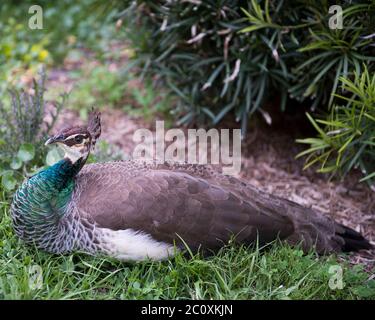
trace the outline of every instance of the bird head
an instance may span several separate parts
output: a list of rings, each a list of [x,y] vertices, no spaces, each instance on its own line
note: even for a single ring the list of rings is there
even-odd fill
[[[45,144],[45,146],[55,144],[62,149],[65,153],[64,157],[68,159],[73,163],[74,163],[80,159],[87,159],[90,152],[94,147],[101,133],[100,113],[96,111],[92,111],[89,116],[88,123],[86,126],[81,126],[69,127],[62,130],[53,136],[48,139]]]

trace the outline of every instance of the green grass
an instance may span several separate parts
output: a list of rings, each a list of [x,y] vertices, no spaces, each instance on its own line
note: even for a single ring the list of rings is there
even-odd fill
[[[369,274],[364,272],[360,266],[351,269],[347,264],[342,264],[344,288],[333,290],[328,287],[329,280],[332,275],[329,271],[330,266],[339,264],[334,256],[317,258],[313,253],[304,256],[300,250],[276,243],[263,253],[254,249],[236,248],[232,246],[226,247],[215,256],[204,258],[197,256],[189,258],[180,254],[172,260],[161,262],[123,263],[109,259],[97,258],[78,253],[64,256],[51,255],[23,245],[15,236],[12,229],[9,214],[9,204],[3,199],[0,203],[1,208],[0,219],[0,299],[348,299],[375,298],[375,280],[369,280]],[[30,271],[38,265],[42,271],[42,281],[39,289],[30,287]]]

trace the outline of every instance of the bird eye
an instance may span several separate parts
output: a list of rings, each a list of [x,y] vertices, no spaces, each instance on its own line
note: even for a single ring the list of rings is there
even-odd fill
[[[74,139],[76,143],[82,143],[83,139],[83,137],[81,136],[76,136]]]

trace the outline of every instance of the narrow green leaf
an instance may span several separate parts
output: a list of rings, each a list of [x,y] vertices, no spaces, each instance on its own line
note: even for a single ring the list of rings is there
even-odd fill
[[[372,172],[372,173],[366,176],[359,181],[362,182],[366,181],[375,177],[375,172]]]

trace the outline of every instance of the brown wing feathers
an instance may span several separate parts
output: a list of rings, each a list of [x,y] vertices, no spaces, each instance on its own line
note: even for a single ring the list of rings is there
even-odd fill
[[[157,240],[172,243],[182,238],[193,249],[201,247],[214,250],[219,248],[234,235],[238,242],[249,244],[259,239],[261,243],[266,243],[279,237],[293,243],[303,242],[303,246],[307,250],[314,246],[321,253],[369,246],[364,238],[349,228],[342,228],[333,220],[318,214],[293,202],[260,192],[243,181],[211,172],[209,168],[204,169],[190,165],[174,165],[141,164],[130,161],[89,165],[85,166],[77,178],[77,185],[75,195],[78,207],[101,227],[117,230],[130,228],[148,233]]]

